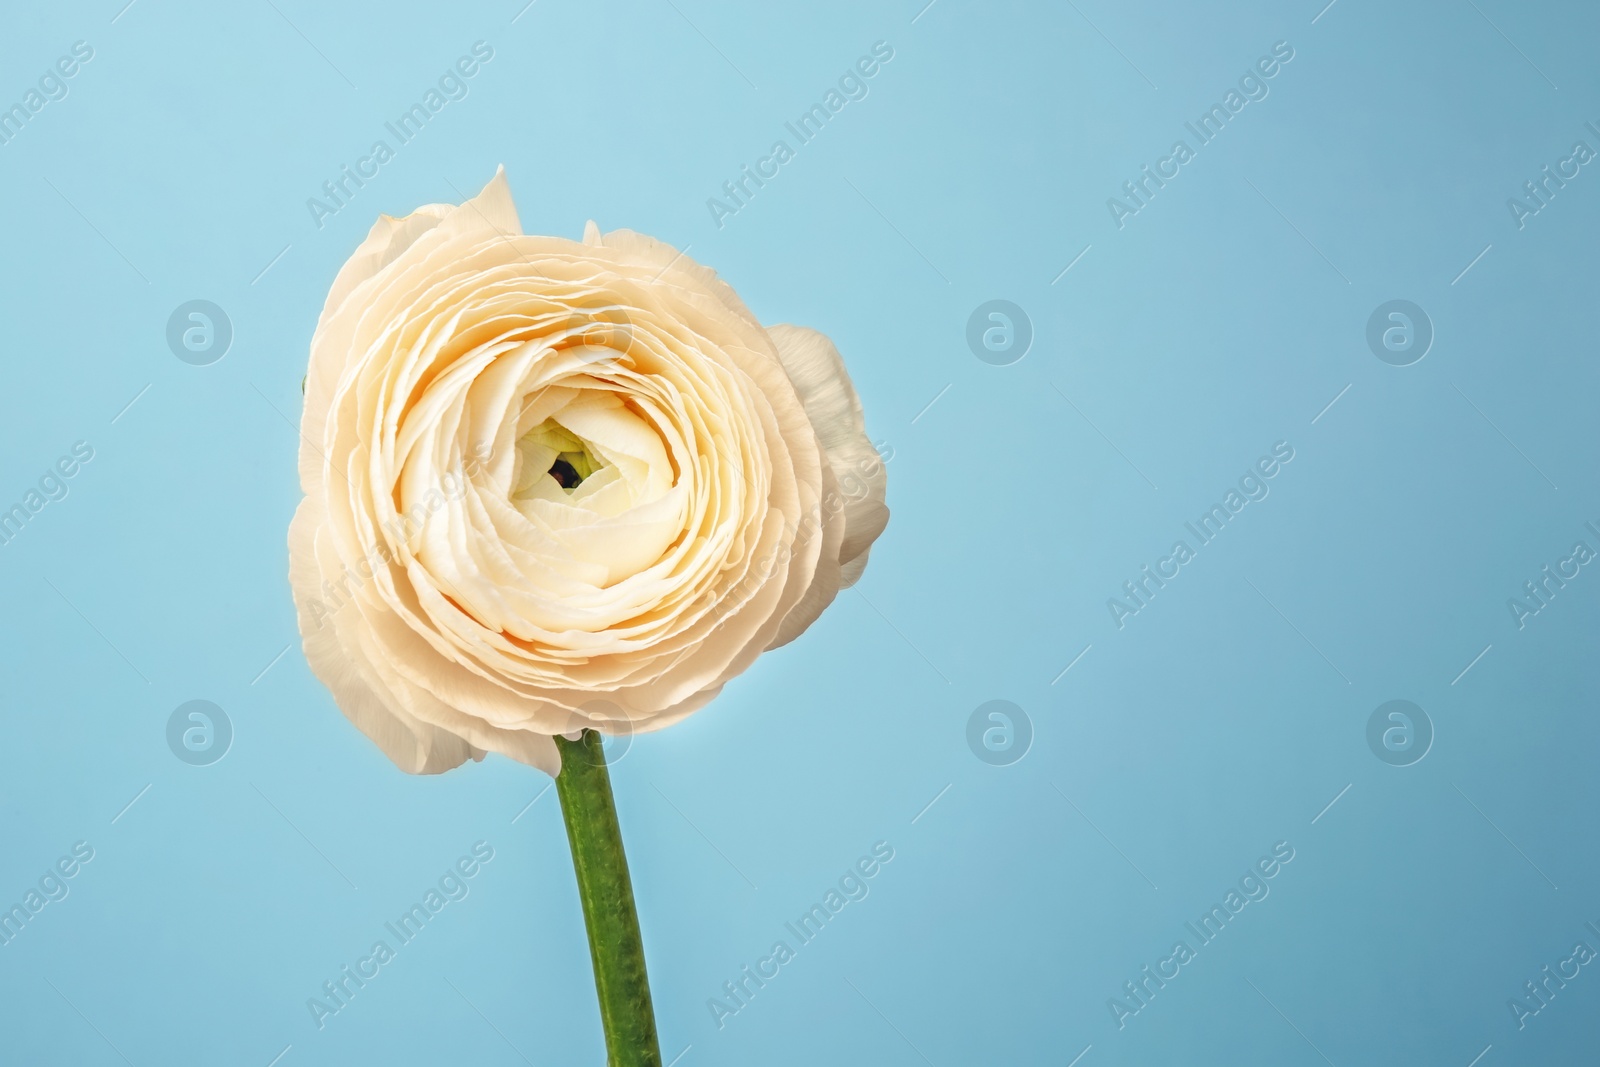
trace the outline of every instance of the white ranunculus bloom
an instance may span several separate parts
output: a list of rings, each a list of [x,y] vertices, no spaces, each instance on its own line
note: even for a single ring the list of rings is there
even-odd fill
[[[884,466],[865,434],[859,402],[835,347],[820,333],[793,326],[764,327],[716,274],[662,243],[626,230],[603,235],[590,223],[582,241],[523,235],[503,171],[465,205],[429,205],[402,219],[382,217],[336,278],[311,343],[299,466],[304,496],[289,531],[290,576],[307,659],[344,713],[407,772],[437,773],[494,750],[555,774],[561,764],[551,737],[588,726],[607,732],[659,729],[701,707],[763,651],[796,638],[864,568],[869,548],[887,521]]]

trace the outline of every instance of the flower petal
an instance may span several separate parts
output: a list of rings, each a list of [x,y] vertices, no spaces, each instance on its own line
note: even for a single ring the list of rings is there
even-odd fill
[[[885,503],[886,470],[880,455],[866,434],[861,404],[836,347],[825,335],[807,328],[781,324],[768,328],[786,372],[799,395],[839,485],[847,524],[838,560],[845,569],[845,587],[853,584],[864,568],[868,550],[887,524],[890,512]]]

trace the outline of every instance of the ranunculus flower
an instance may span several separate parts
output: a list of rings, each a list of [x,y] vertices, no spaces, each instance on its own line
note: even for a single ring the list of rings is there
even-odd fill
[[[835,347],[819,332],[788,325],[764,327],[716,273],[660,242],[626,230],[603,234],[590,222],[581,241],[523,235],[503,171],[463,206],[429,205],[402,219],[382,217],[336,278],[312,340],[298,464],[304,495],[289,531],[291,581],[307,659],[345,714],[406,772],[437,773],[493,750],[555,774],[561,766],[552,735],[659,729],[701,707],[763,651],[795,639],[864,568],[870,546],[887,522],[884,467],[864,431],[860,404]]]

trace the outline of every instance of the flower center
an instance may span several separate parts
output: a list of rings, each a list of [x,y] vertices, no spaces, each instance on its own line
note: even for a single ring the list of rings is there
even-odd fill
[[[592,475],[607,466],[606,462],[591,451],[588,443],[554,419],[546,419],[523,436],[517,444],[524,460],[525,480],[541,470],[563,490],[570,493]]]
[[[516,532],[518,549],[537,553],[563,581],[572,580],[603,590],[653,565],[682,533],[690,500],[688,485],[674,485],[675,466],[656,427],[609,390],[585,388],[558,391],[537,400],[544,409],[531,416],[516,440],[509,503],[530,525]]]
[[[583,476],[579,474],[574,466],[565,458],[558,457],[552,465],[548,473],[563,489],[568,490],[575,488],[582,480]]]

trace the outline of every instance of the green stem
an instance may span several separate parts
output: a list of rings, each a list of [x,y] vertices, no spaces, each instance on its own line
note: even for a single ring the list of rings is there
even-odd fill
[[[635,904],[600,734],[586,729],[578,742],[555,737],[563,767],[556,781],[576,873],[588,935],[601,1016],[608,1052],[608,1067],[660,1067],[661,1058]]]

